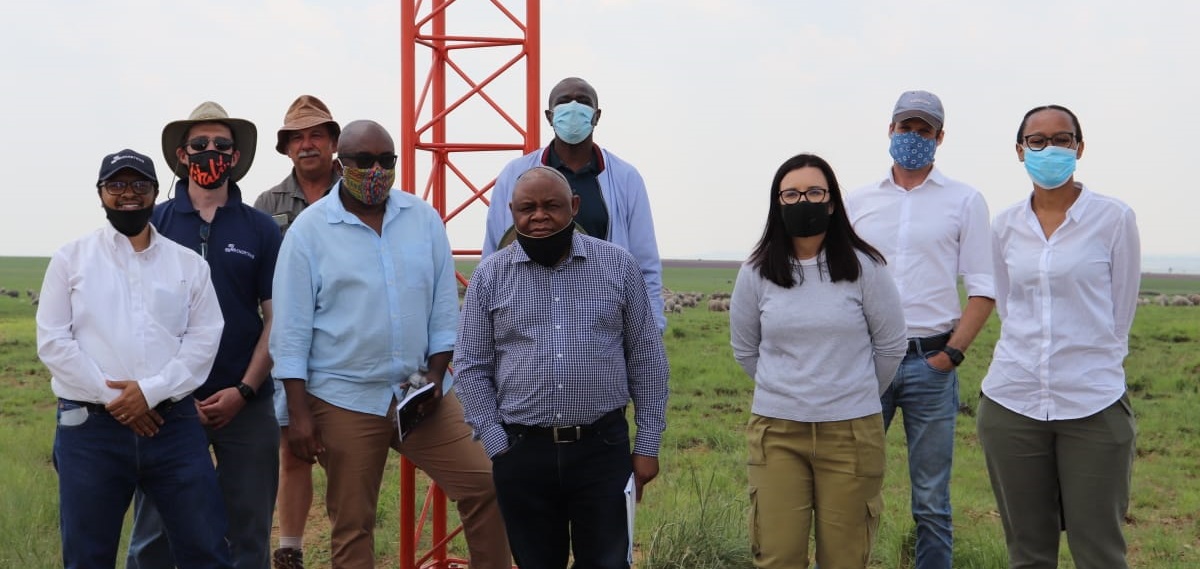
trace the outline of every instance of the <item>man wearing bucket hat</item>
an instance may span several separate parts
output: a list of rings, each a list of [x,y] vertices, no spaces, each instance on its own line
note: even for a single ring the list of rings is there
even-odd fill
[[[333,119],[327,106],[319,99],[310,95],[302,95],[291,104],[285,115],[283,125],[277,132],[276,151],[289,157],[293,164],[293,169],[281,183],[259,195],[254,204],[256,208],[270,214],[285,232],[300,211],[325,195],[341,177],[340,164],[333,159],[340,131],[338,123]]]
[[[159,187],[151,158],[127,149],[104,157],[96,189],[110,225],[63,246],[51,257],[42,286],[36,319],[38,354],[52,374],[51,387],[59,402],[53,456],[58,475],[62,559],[65,567],[114,567],[124,518],[135,489],[142,490],[164,506],[164,525],[174,545],[175,564],[182,568],[231,568],[225,536],[226,516],[204,434],[195,412],[192,393],[209,373],[224,323],[206,264],[198,255],[161,236],[149,222]]]
[[[950,569],[952,562],[953,531],[949,488],[954,444],[954,429],[959,406],[957,367],[992,310],[994,294],[992,255],[988,208],[983,196],[973,187],[945,176],[934,164],[934,153],[944,138],[944,109],[938,96],[926,91],[904,91],[896,102],[888,131],[893,162],[886,178],[848,194],[846,208],[857,233],[883,253],[898,287],[907,324],[908,352],[882,399],[885,429],[890,423],[898,407],[902,409],[908,449],[912,515],[916,523],[915,568],[920,569]],[[960,307],[958,279],[960,275],[969,300]]]
[[[229,521],[228,537],[235,568],[269,568],[272,519],[278,480],[279,430],[272,404],[273,384],[267,379],[271,364],[267,344],[272,317],[272,279],[281,239],[280,229],[269,216],[244,203],[237,183],[249,169],[255,154],[257,128],[247,120],[230,117],[220,105],[207,101],[198,106],[187,119],[169,122],[162,131],[163,154],[180,180],[175,186],[175,197],[156,206],[152,222],[163,235],[201,254],[211,267],[212,279],[226,325],[211,373],[196,393],[197,408],[211,444]],[[131,569],[156,569],[169,566],[169,548],[152,501],[138,498],[127,566]]]
[[[284,232],[302,210],[325,195],[341,177],[340,164],[332,159],[341,130],[324,103],[312,95],[302,95],[294,101],[285,114],[283,126],[278,130],[276,151],[291,158],[293,169],[283,181],[257,197],[255,207],[271,216]],[[274,397],[275,413],[281,429],[279,488],[277,506],[279,529],[279,546],[272,555],[274,569],[303,569],[303,537],[308,514],[313,500],[312,464],[292,454],[286,443],[288,416],[282,384],[276,379]]]

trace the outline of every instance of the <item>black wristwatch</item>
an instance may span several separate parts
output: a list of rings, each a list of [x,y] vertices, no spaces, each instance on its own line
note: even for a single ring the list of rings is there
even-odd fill
[[[949,358],[954,366],[957,367],[964,361],[965,357],[964,353],[957,349],[947,345],[942,348],[942,350]]]
[[[247,401],[252,400],[256,395],[256,391],[251,387],[243,382],[239,382],[236,387],[236,388],[243,398]]]

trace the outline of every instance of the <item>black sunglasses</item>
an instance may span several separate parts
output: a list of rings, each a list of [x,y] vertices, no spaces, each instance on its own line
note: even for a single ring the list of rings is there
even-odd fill
[[[359,153],[348,155],[339,155],[338,159],[345,166],[349,162],[355,167],[363,169],[367,169],[371,168],[378,162],[381,167],[385,169],[390,169],[394,168],[398,160],[398,156],[393,153],[388,153],[376,155],[365,153]]]
[[[198,136],[187,141],[187,146],[194,152],[202,152],[206,150],[211,142],[216,151],[223,152],[228,152],[232,150],[234,146],[234,140],[223,137],[218,137],[210,138],[206,136]]]

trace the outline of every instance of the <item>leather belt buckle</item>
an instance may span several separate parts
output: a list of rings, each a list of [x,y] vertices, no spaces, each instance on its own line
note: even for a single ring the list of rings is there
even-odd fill
[[[578,441],[582,435],[582,426],[568,426],[566,427],[556,427],[552,428],[553,441],[558,444],[567,443],[572,443]]]

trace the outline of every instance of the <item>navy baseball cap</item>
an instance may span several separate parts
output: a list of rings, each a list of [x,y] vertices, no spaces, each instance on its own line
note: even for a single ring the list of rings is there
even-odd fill
[[[129,149],[125,149],[105,156],[100,167],[98,181],[102,182],[107,180],[123,169],[131,169],[157,183],[155,169],[152,159],[147,156]]]

